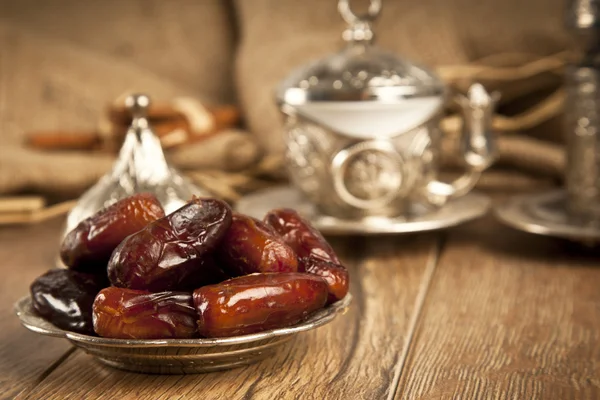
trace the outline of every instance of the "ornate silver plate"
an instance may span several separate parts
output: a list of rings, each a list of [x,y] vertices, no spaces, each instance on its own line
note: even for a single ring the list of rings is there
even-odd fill
[[[524,231],[542,235],[558,237],[576,241],[593,242],[600,240],[600,225],[588,219],[577,219],[570,216],[567,211],[567,193],[562,189],[537,194],[532,194],[515,196],[505,203],[496,207],[494,211],[499,220],[512,227]]]
[[[441,229],[461,224],[485,214],[490,209],[490,199],[484,195],[472,192],[448,202],[444,207],[432,210],[417,204],[412,207],[408,215],[394,218],[380,217],[366,217],[358,219],[342,219],[321,214],[316,209],[299,191],[289,186],[282,186],[259,191],[244,197],[236,204],[236,211],[261,219],[270,210],[275,208],[286,207],[295,209],[314,224],[322,233],[331,235],[364,234],[409,233]]]
[[[317,312],[304,321],[294,326],[247,335],[226,338],[200,339],[134,340],[120,339],[110,339],[85,335],[59,329],[36,314],[31,304],[30,296],[23,297],[15,304],[14,308],[23,325],[30,330],[40,334],[67,339],[74,345],[80,348],[103,363],[112,367],[135,372],[163,374],[184,374],[210,372],[229,369],[250,364],[272,356],[278,348],[290,340],[298,333],[317,328],[330,322],[339,314],[345,312],[351,302],[352,297],[349,293],[345,298]]]

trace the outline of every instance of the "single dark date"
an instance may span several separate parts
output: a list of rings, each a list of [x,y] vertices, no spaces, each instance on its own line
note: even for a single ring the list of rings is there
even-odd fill
[[[126,238],[114,251],[108,265],[108,276],[113,286],[153,291],[175,290],[189,286],[189,279],[200,279],[202,274],[210,275],[215,271],[209,270],[213,264],[209,256],[226,233],[231,224],[231,209],[225,202],[216,199],[196,198],[184,206],[170,214],[148,225],[142,230]]]
[[[283,239],[262,222],[246,215],[234,213],[231,225],[218,247],[217,256],[219,263],[225,270],[233,276],[264,272],[296,272],[298,268],[297,256],[291,247],[286,244]]]
[[[308,221],[303,218],[293,209],[283,209],[278,209],[268,212],[264,218],[264,222],[280,235],[289,246],[295,251],[299,258],[304,258],[310,256],[314,256],[340,265],[340,261],[332,248],[319,231],[312,226]]]
[[[95,297],[99,291],[109,285],[105,276],[88,274],[66,269],[55,269],[47,272],[33,281],[30,287],[33,308],[41,316],[60,329],[86,334],[94,334],[92,319],[92,306]]]
[[[264,273],[247,275],[231,279],[219,284],[201,287],[193,292],[194,304],[199,315],[198,328],[201,336],[208,337],[227,337],[254,333],[266,330],[289,326],[297,323],[326,304],[328,293],[327,285],[322,278],[308,274],[292,272]]]
[[[113,287],[109,287],[99,292],[93,304],[93,326],[96,333],[103,337],[125,339],[143,339],[192,338],[197,336],[197,328],[196,323],[197,315],[193,306],[191,294],[182,292],[164,292],[158,293]]]
[[[153,194],[137,194],[121,200],[79,223],[75,229],[68,233],[63,242],[60,251],[61,259],[69,268],[80,271],[106,274],[106,266],[114,249],[128,236],[142,229],[149,223],[165,215],[159,202]]]

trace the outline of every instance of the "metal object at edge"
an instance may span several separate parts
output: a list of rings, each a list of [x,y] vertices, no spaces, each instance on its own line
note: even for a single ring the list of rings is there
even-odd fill
[[[506,224],[516,229],[535,234],[566,239],[587,244],[596,244],[600,242],[600,225],[591,223],[586,219],[576,219],[568,212],[567,203],[567,193],[563,188],[537,194],[527,194],[515,196],[503,204],[495,207],[494,212],[497,218]]]

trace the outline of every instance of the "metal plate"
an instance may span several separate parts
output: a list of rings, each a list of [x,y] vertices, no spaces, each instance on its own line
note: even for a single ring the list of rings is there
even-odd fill
[[[272,356],[276,350],[299,333],[317,328],[330,322],[339,314],[346,312],[352,298],[349,293],[345,298],[313,314],[303,322],[290,327],[270,330],[254,334],[224,338],[198,339],[135,340],[121,339],[111,339],[85,335],[59,329],[35,313],[29,296],[24,297],[17,302],[14,307],[16,313],[25,327],[36,333],[56,337],[65,338],[106,365],[121,369],[135,372],[165,374],[184,374],[210,372],[229,369],[250,364]]]
[[[412,208],[408,216],[404,216],[392,218],[378,217],[369,217],[353,220],[347,220],[319,214],[315,207],[302,196],[299,191],[289,186],[281,186],[256,192],[241,199],[236,206],[237,211],[257,218],[262,219],[267,212],[275,208],[289,207],[295,209],[313,223],[315,227],[325,234],[334,235],[359,234],[383,234],[420,232],[441,229],[457,225],[479,217],[485,214],[490,209],[490,199],[486,196],[472,192],[462,197],[450,201],[444,207],[434,210],[428,210],[424,206],[416,204]]]
[[[566,192],[561,189],[542,193],[515,196],[504,204],[496,207],[494,211],[499,220],[512,227],[524,231],[542,235],[558,237],[578,241],[600,241],[600,226],[589,219],[579,220],[572,217],[567,213],[566,198]]]

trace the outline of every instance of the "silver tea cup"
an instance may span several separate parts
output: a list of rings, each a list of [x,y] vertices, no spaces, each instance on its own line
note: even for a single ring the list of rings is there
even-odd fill
[[[472,85],[467,95],[457,97],[464,116],[460,150],[465,166],[464,174],[449,184],[438,180],[441,139],[440,120],[448,92],[439,78],[427,69],[371,46],[373,35],[371,24],[381,10],[381,1],[373,0],[367,14],[359,17],[352,13],[347,0],[340,0],[337,7],[349,26],[342,36],[347,43],[342,51],[296,70],[278,86],[276,98],[284,117],[287,166],[290,180],[322,213],[340,218],[359,218],[367,216],[396,216],[408,213],[412,203],[418,202],[437,207],[444,205],[448,200],[468,193],[477,182],[482,171],[491,165],[495,156],[494,140],[491,130],[491,119],[497,99],[489,95],[480,83]]]

